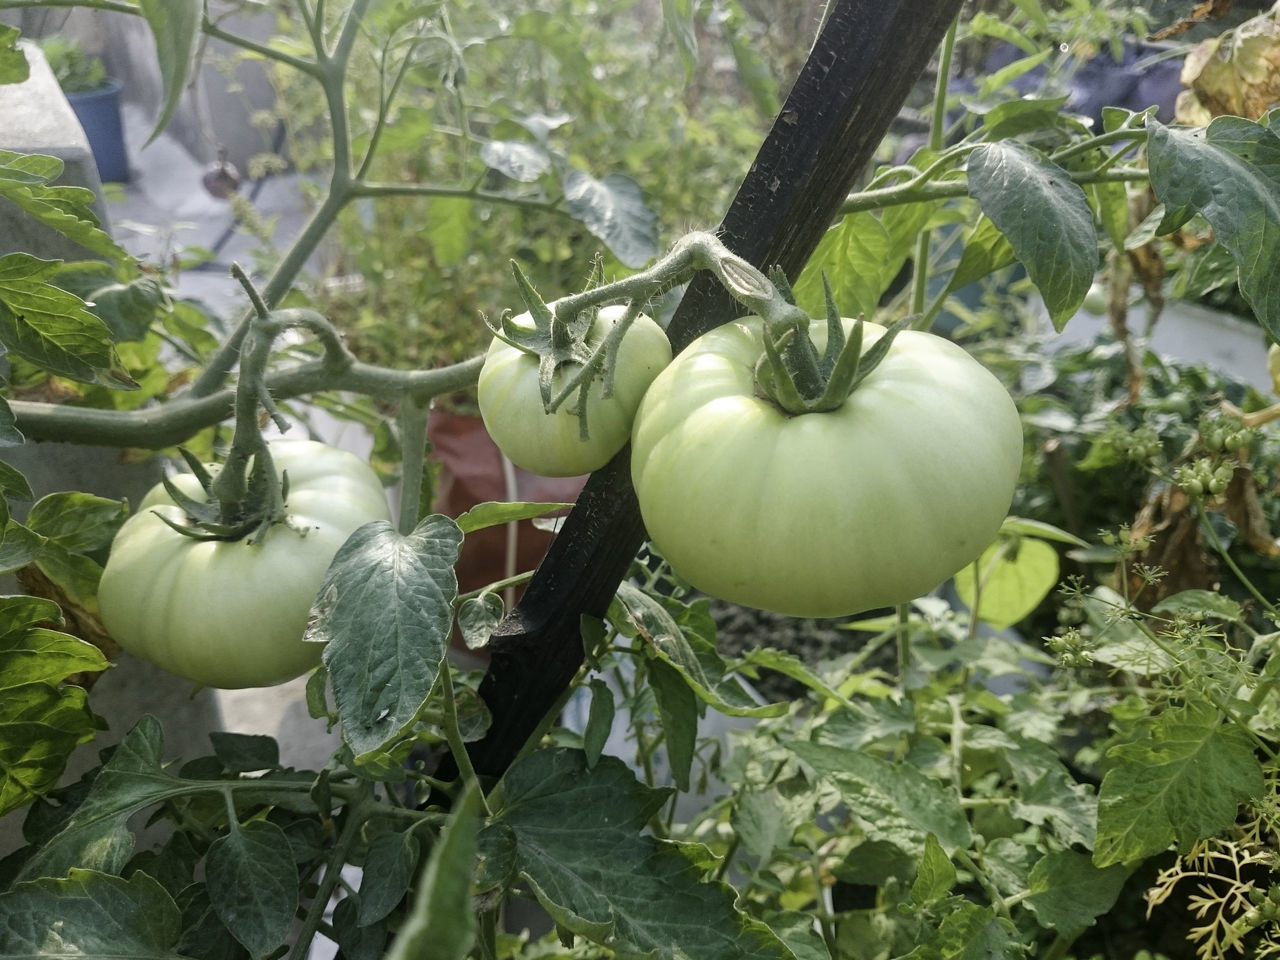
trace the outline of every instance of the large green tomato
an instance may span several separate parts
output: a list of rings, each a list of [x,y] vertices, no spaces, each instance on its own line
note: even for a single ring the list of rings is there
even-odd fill
[[[588,388],[588,438],[581,437],[576,391],[552,413],[546,413],[540,396],[538,358],[495,338],[488,350],[478,381],[478,403],[485,426],[495,444],[514,464],[533,473],[554,478],[587,474],[605,465],[628,441],[635,412],[651,380],[671,361],[671,348],[665,333],[655,321],[641,313],[629,327],[618,349],[612,396],[603,397],[603,376],[597,376]],[[598,345],[626,311],[622,304],[600,307],[586,340],[591,347]],[[572,363],[559,366],[553,378],[555,394],[578,367]],[[515,325],[532,329],[533,321],[527,313],[514,318]]]
[[[261,541],[196,541],[170,528],[157,513],[184,525],[190,521],[160,485],[149,492],[116,535],[98,590],[99,610],[108,633],[127,651],[200,685],[223,688],[270,686],[293,678],[318,665],[323,645],[302,640],[312,602],[333,557],[349,535],[366,522],[391,518],[381,483],[368,465],[354,454],[313,441],[277,440],[269,444],[277,472],[288,472],[288,523],[273,525]],[[205,499],[196,477],[186,473],[171,481],[190,497]]]
[[[1022,436],[1018,411],[999,381],[955,343],[922,332],[901,332],[883,360],[837,410],[791,416],[757,391],[754,371],[763,354],[761,320],[751,317],[715,329],[688,346],[652,384],[637,413],[632,440],[632,477],[650,540],[678,573],[703,592],[733,602],[796,616],[833,617],[905,602],[926,593],[978,556],[993,541],[1010,505],[1021,462]],[[812,324],[812,335],[820,350],[826,341],[825,322]],[[864,343],[870,346],[885,328],[867,322]]]

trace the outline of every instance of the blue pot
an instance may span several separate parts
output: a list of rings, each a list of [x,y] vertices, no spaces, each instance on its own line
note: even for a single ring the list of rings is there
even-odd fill
[[[67,98],[85,133],[93,153],[101,182],[123,182],[129,180],[129,170],[120,109],[120,83],[108,78],[108,86],[99,90],[67,94]]]

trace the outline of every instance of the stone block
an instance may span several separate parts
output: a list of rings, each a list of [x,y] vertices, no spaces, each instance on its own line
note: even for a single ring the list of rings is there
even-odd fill
[[[60,185],[84,187],[93,191],[98,198],[92,209],[105,229],[110,227],[94,156],[78,120],[39,48],[25,41],[19,43],[30,64],[30,76],[24,83],[0,85],[0,116],[5,118],[0,128],[0,149],[26,154],[42,154],[56,157],[65,163]],[[51,229],[7,199],[0,198],[0,255],[23,251],[47,259],[85,259],[95,256]]]

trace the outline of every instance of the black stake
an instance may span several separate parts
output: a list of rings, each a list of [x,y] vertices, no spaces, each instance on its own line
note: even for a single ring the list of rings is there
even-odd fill
[[[963,0],[837,0],[818,40],[718,231],[727,247],[765,272],[776,265],[794,280],[872,156],[961,7]],[[480,777],[499,778],[572,681],[584,659],[579,623],[583,614],[602,617],[645,536],[629,474],[629,448],[625,450],[592,476],[517,606],[498,627],[490,643],[492,659],[479,691],[492,713],[493,723],[485,738],[469,746],[473,764]],[[708,274],[702,273],[689,285],[668,331],[677,352],[705,331],[736,317],[741,309]],[[455,775],[451,760],[437,774],[447,780]]]

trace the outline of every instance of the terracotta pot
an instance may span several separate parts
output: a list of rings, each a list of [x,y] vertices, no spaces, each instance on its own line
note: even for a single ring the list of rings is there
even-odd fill
[[[437,483],[435,510],[454,518],[479,503],[494,501],[574,502],[587,477],[545,478],[520,469],[505,460],[488,435],[479,416],[432,409],[428,421],[428,432],[432,445],[430,459],[443,467]],[[538,565],[552,540],[552,533],[536,529],[530,520],[481,530],[467,536],[457,568],[460,592],[470,591]]]

